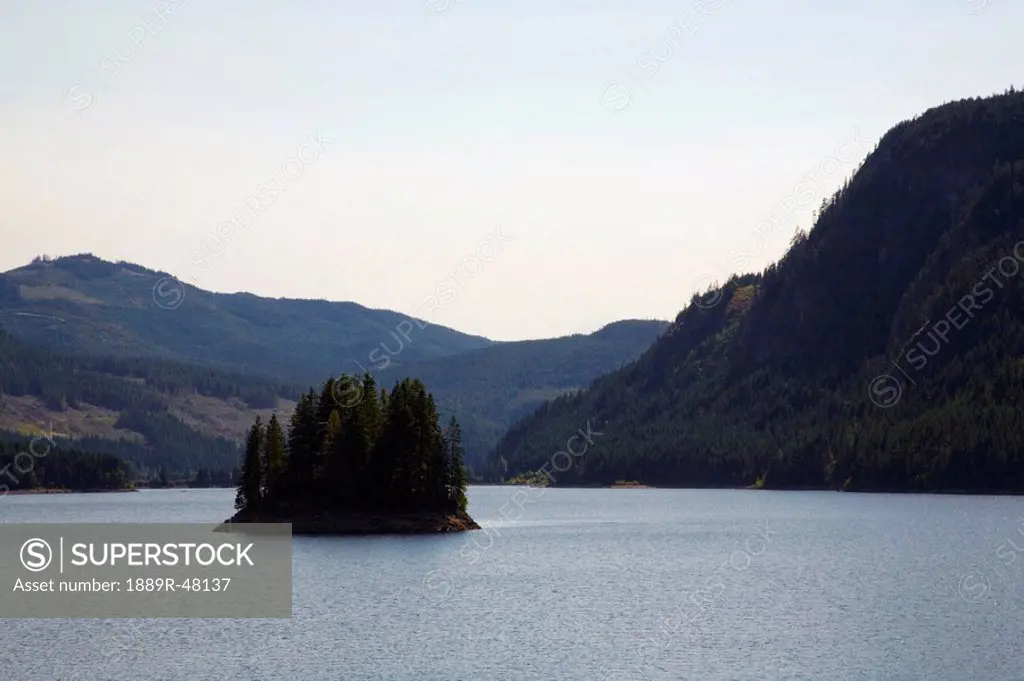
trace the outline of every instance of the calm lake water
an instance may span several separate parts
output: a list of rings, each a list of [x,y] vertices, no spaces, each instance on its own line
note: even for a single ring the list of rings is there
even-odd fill
[[[294,617],[290,620],[10,620],[0,623],[0,678],[22,681],[195,681],[300,681],[653,680],[825,680],[1020,681],[1024,676],[1024,554],[1024,498],[956,497],[687,490],[543,490],[502,487],[471,488],[470,512],[488,531],[462,535],[401,538],[295,538],[294,543]],[[8,496],[0,500],[2,522],[219,522],[231,513],[233,490],[171,490],[109,495]]]

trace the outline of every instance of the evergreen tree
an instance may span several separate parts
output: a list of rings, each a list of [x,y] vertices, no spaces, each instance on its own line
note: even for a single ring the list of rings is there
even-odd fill
[[[331,417],[338,409],[337,399],[338,394],[335,377],[329,377],[321,387],[320,394],[314,397],[315,420],[312,471],[312,475],[314,482],[314,494],[323,494],[327,473],[327,457],[331,434],[329,430],[331,423]]]
[[[130,487],[133,473],[123,461],[113,456],[63,448],[73,443],[57,439],[57,445],[45,448],[45,454],[34,458],[31,469],[24,473],[20,472],[25,465],[25,452],[33,452],[33,439],[24,435],[0,432],[0,470],[7,472],[4,477],[4,490],[27,490],[39,488],[87,491],[124,489]]]
[[[269,420],[266,430],[263,446],[263,469],[264,473],[263,486],[263,494],[265,499],[281,499],[287,483],[287,457],[285,435],[275,412]]]
[[[432,507],[438,508],[445,505],[447,498],[446,489],[447,471],[444,436],[439,423],[439,416],[434,398],[420,385],[420,401],[422,405],[422,415],[418,423],[420,431],[419,437],[422,447],[425,466],[423,483],[425,502]]]
[[[329,482],[327,496],[329,503],[337,508],[363,505],[369,501],[365,482],[369,457],[374,440],[373,434],[379,409],[376,392],[371,383],[368,392],[360,383],[358,377],[343,375],[338,379],[339,389],[350,395],[357,390],[362,391],[360,401],[356,403],[346,403],[335,412],[338,422],[338,435],[332,439],[329,449]]]
[[[337,408],[330,414],[324,443],[322,447],[323,472],[318,484],[318,495],[327,506],[336,507],[344,506],[347,500],[347,492],[344,488],[347,471],[346,452],[344,437],[349,424],[342,424],[342,411]]]
[[[444,435],[445,475],[447,501],[456,508],[464,511],[468,502],[465,495],[466,479],[461,427],[453,414]]]
[[[248,434],[242,467],[241,480],[237,489],[235,507],[239,510],[257,511],[262,508],[263,476],[261,456],[265,434],[261,419],[258,415]]]
[[[418,479],[416,468],[419,463],[415,429],[415,423],[408,380],[403,380],[391,391],[388,403],[388,415],[380,441],[380,447],[375,459],[383,478],[381,487],[390,503],[397,508],[411,508],[414,504]]]
[[[290,462],[289,475],[290,484],[287,494],[290,499],[301,499],[312,492],[313,484],[313,472],[318,444],[316,440],[318,430],[316,424],[315,392],[311,389],[301,396],[290,419],[287,441],[287,449]]]
[[[345,443],[351,452],[350,457],[353,479],[353,495],[356,503],[360,505],[369,504],[375,491],[358,482],[372,479],[374,447],[380,438],[384,422],[384,402],[383,395],[378,396],[376,382],[368,372],[363,375],[362,388],[362,399],[352,415],[352,423]]]
[[[194,477],[189,484],[191,487],[202,488],[210,487],[212,483],[210,472],[207,468],[203,468],[199,468]]]

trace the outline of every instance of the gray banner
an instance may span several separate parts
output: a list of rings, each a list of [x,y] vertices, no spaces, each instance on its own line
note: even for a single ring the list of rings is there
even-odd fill
[[[0,524],[0,618],[290,618],[292,614],[292,549],[290,524]]]

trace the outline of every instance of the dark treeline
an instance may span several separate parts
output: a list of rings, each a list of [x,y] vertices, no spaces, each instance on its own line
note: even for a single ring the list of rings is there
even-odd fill
[[[184,487],[191,488],[228,488],[235,487],[239,479],[239,472],[237,467],[233,470],[200,467],[192,475],[178,476],[173,478],[165,467],[161,468],[147,477],[141,478],[136,481],[137,486],[156,489]]]
[[[237,398],[253,409],[276,407],[278,397],[297,399],[300,390],[296,387],[261,378],[243,375],[196,364],[151,358],[130,358],[72,355],[21,342],[0,329],[0,383],[4,393],[16,396],[31,395],[39,397],[52,409],[74,408],[83,403],[114,409],[160,410],[165,404],[162,394],[196,394],[226,399]]]
[[[381,511],[436,510],[464,511],[466,504],[465,491],[466,483],[460,427],[454,416],[442,431],[434,399],[420,380],[406,379],[396,384],[390,392],[378,388],[369,373],[361,379],[354,377],[329,378],[318,392],[311,389],[301,397],[285,432],[275,414],[266,425],[258,417],[249,431],[235,506],[244,513],[282,512],[299,507],[328,510]]]
[[[193,475],[202,467],[229,470],[237,463],[241,447],[234,442],[223,438],[214,438],[196,432],[174,416],[166,413],[140,414],[123,413],[115,424],[119,427],[129,428],[132,423],[138,424],[151,440],[144,443],[126,439],[114,439],[92,436],[77,437],[74,441],[77,449],[88,452],[108,453],[130,463],[142,479],[153,477],[163,468],[177,479],[187,478]]]
[[[235,486],[239,480],[239,472],[230,470],[221,469],[199,468],[194,476],[188,483],[188,487],[201,488],[217,487],[222,488]]]
[[[82,451],[107,452],[132,462],[142,474],[154,473],[163,466],[177,476],[189,475],[202,467],[231,470],[241,451],[238,442],[197,431],[170,412],[168,400],[176,395],[195,394],[242,402],[249,408],[257,409],[275,406],[279,397],[297,399],[302,390],[265,379],[246,376],[192,364],[150,358],[142,359],[73,355],[25,343],[0,330],[0,393],[16,397],[35,396],[54,412],[90,405],[120,412],[115,427],[140,433],[146,438],[144,443],[126,439],[114,440],[86,435],[75,442]]]
[[[114,426],[142,434],[151,445],[143,450],[133,443],[125,443],[125,450],[130,459],[139,459],[141,464],[146,464],[147,469],[163,465],[178,475],[204,467],[230,468],[239,456],[240,448],[236,442],[223,437],[213,437],[197,432],[175,416],[165,411],[147,411],[131,409],[121,413]]]
[[[848,182],[823,204],[810,233],[797,232],[785,257],[761,273],[738,276],[692,302],[656,344],[635,363],[599,379],[586,390],[557,399],[514,425],[502,440],[493,459],[492,474],[510,476],[540,468],[585,421],[604,434],[599,445],[557,478],[557,484],[609,484],[618,479],[640,480],[651,485],[805,487],[855,490],[1024,492],[1024,264],[1024,93],[1011,91],[1001,96],[948,103],[891,129]]]
[[[131,487],[131,473],[126,463],[111,455],[85,452],[75,449],[63,448],[61,440],[53,441],[43,438],[30,438],[11,433],[0,433],[0,490],[58,489],[84,491],[125,489]]]

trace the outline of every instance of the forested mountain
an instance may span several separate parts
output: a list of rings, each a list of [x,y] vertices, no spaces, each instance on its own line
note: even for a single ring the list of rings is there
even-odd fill
[[[469,466],[475,470],[485,465],[485,457],[508,427],[518,418],[529,413],[548,400],[586,386],[595,378],[636,358],[651,345],[669,323],[661,321],[628,320],[610,324],[589,335],[578,334],[561,338],[504,343],[454,356],[423,362],[401,363],[399,356],[376,375],[384,384],[400,375],[418,378],[431,387],[443,416],[456,414],[463,425],[462,434]]]
[[[367,365],[369,354],[383,342],[393,349],[402,341],[402,357],[407,361],[440,357],[492,345],[492,341],[431,324],[421,323],[397,312],[369,309],[350,302],[262,298],[248,293],[216,294],[180,282],[170,275],[127,262],[111,262],[86,254],[49,259],[40,257],[30,264],[0,275],[0,323],[9,333],[37,344],[56,346],[73,353],[133,357],[154,357],[201,362],[244,373],[268,376],[287,381],[313,382],[328,374],[355,370],[355,361]],[[413,342],[404,342],[401,332],[407,325]]]
[[[0,429],[26,434],[53,433],[74,440],[74,449],[113,454],[133,464],[143,477],[163,467],[176,476],[189,476],[202,467],[231,472],[237,461],[241,436],[253,415],[288,408],[301,393],[297,387],[196,365],[165,360],[75,356],[18,341],[0,330]]]
[[[796,236],[787,255],[761,273],[734,277],[715,291],[691,301],[657,343],[636,362],[595,381],[587,390],[550,402],[512,427],[498,446],[492,462],[506,461],[509,475],[540,469],[587,422],[602,437],[565,471],[554,474],[554,484],[607,483],[634,478],[653,485],[811,487],[858,490],[929,490],[1024,491],[1024,224],[1024,94],[1012,91],[999,96],[948,103],[896,126],[886,134],[851,179],[824,205],[810,234]]]
[[[257,410],[266,418],[276,408],[284,419],[304,388],[326,374],[357,369],[357,364],[391,382],[399,375],[418,377],[434,386],[442,415],[457,415],[464,425],[468,461],[476,468],[512,422],[546,400],[582,386],[638,356],[668,324],[660,321],[622,321],[591,334],[544,340],[503,343],[466,335],[388,311],[370,310],[353,303],[268,299],[246,294],[216,294],[183,285],[163,274],[126,262],[112,263],[87,254],[53,259],[44,258],[0,276],[0,329],[8,332],[25,361],[10,361],[0,375],[0,394],[16,397],[6,418],[0,413],[0,428],[16,429],[24,423],[64,422],[86,448],[114,452],[148,471],[165,466],[172,475],[196,474],[201,467],[215,469],[222,478]],[[143,440],[149,454],[138,449]]]

